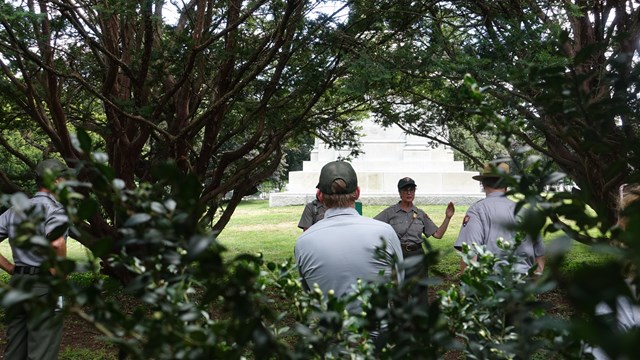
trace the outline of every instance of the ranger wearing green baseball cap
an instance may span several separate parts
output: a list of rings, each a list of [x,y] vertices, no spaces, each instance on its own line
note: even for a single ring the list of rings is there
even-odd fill
[[[349,194],[355,192],[358,187],[358,183],[357,176],[352,166],[348,163],[344,161],[334,161],[325,165],[321,170],[319,179],[318,188],[322,193],[327,195],[342,194]],[[341,185],[336,184],[336,180],[341,180],[345,183]]]
[[[397,235],[390,225],[360,215],[355,208],[355,203],[360,194],[357,176],[351,164],[343,161],[328,162],[321,170],[318,185],[317,196],[326,208],[323,219],[307,229],[296,241],[294,253],[304,289],[310,291],[316,283],[325,294],[332,290],[337,297],[353,291],[353,285],[360,281],[390,281],[394,276],[396,281],[403,281],[403,272],[391,259],[395,258],[402,262],[402,252]],[[380,245],[387,256],[378,259],[376,252]],[[349,311],[359,311],[359,303],[349,305]]]

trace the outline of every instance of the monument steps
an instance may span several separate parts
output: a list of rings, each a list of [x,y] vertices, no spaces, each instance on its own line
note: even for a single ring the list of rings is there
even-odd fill
[[[362,155],[350,162],[358,175],[358,181],[361,191],[361,200],[364,205],[388,205],[397,202],[399,198],[397,187],[398,179],[409,176],[415,180],[417,187],[415,203],[420,205],[437,204],[445,204],[451,201],[457,204],[470,204],[484,197],[479,183],[471,178],[478,172],[465,171],[463,162],[454,160],[453,151],[444,147],[431,148],[426,139],[406,134],[398,127],[382,128],[369,119],[363,122],[363,136],[360,140]],[[347,157],[351,151],[343,149],[331,149],[317,138],[309,160],[303,162],[303,171],[293,171],[289,173],[289,182],[285,192],[270,194],[270,206],[298,205],[311,201],[315,198],[315,189],[321,168],[328,162]]]

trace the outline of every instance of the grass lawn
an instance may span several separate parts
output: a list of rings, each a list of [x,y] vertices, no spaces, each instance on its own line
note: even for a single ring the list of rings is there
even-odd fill
[[[67,242],[67,256],[74,260],[83,262],[88,260],[88,249],[74,239],[69,238]],[[0,253],[6,257],[13,262],[12,254],[10,249],[9,242],[6,240],[0,243]],[[8,274],[1,270],[0,271],[0,283],[4,282],[8,282],[9,278]]]
[[[230,256],[242,253],[262,253],[267,261],[281,262],[293,256],[293,251],[296,239],[303,231],[296,226],[303,211],[304,206],[269,207],[267,200],[259,201],[244,201],[238,207],[228,225],[218,237],[219,241],[228,248]],[[454,274],[459,268],[460,257],[452,247],[461,226],[461,223],[468,206],[457,206],[455,215],[451,220],[448,230],[442,239],[429,238],[431,246],[440,250],[442,255],[441,262],[435,266],[436,270],[449,274]],[[602,256],[591,251],[590,247],[579,243],[573,242],[565,267],[571,269],[585,263],[592,263],[601,260]],[[78,261],[88,261],[87,249],[75,240],[68,239],[68,257]],[[445,212],[445,205],[420,206],[438,226],[442,223]],[[385,206],[365,206],[363,208],[363,216],[373,217],[383,210]],[[0,245],[0,252],[11,260],[11,252],[7,241],[3,241]],[[8,281],[8,275],[0,270],[0,280]],[[548,238],[544,240],[547,244],[554,239]]]
[[[246,201],[240,204],[226,228],[219,235],[218,240],[230,250],[230,254],[245,253],[262,253],[267,261],[281,262],[293,256],[293,251],[296,239],[302,232],[297,225],[303,210],[304,206],[269,207],[268,201]],[[453,247],[463,219],[468,206],[456,206],[456,212],[443,239],[428,238],[432,247],[441,251],[442,257],[441,261],[434,269],[449,274],[455,274],[459,268],[460,257]],[[583,263],[599,262],[603,255],[593,253],[589,247],[574,241],[565,266],[568,271]],[[421,207],[439,227],[445,217],[445,205],[430,205]],[[363,216],[373,217],[383,210],[385,206],[365,206],[363,208]],[[546,238],[544,243],[549,244],[554,238]]]

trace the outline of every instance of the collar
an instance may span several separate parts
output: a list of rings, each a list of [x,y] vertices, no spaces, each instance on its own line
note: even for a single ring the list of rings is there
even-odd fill
[[[55,198],[52,193],[45,191],[37,191],[34,195],[35,198],[37,196],[51,198],[49,199],[55,200]]]
[[[398,203],[394,205],[394,210],[396,213],[399,212],[403,212],[408,213],[413,212],[417,212],[417,207],[413,203],[412,206],[408,211],[404,211],[401,206],[401,201],[398,202]]]
[[[344,215],[355,215],[360,216],[357,211],[353,208],[330,208],[325,210],[325,214],[324,217],[327,218]]]
[[[52,202],[56,204],[61,204],[55,197],[51,192],[45,191],[39,191],[34,194],[33,198],[39,197],[43,197],[47,198]]]
[[[485,196],[488,198],[500,197],[504,197],[506,196],[506,192],[500,191],[496,191],[491,193],[490,193]]]

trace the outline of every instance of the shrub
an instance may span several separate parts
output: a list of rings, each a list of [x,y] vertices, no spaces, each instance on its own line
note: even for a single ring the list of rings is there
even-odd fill
[[[248,355],[256,359],[267,358],[440,358],[450,351],[460,351],[470,358],[527,358],[549,353],[572,358],[580,355],[583,342],[598,346],[615,355],[631,354],[635,332],[618,339],[611,325],[601,321],[589,321],[597,304],[628,293],[622,275],[622,263],[638,264],[640,248],[627,233],[623,233],[629,252],[607,248],[613,260],[601,268],[583,267],[572,280],[560,271],[567,238],[559,237],[549,251],[549,273],[535,281],[507,266],[496,268],[497,257],[477,248],[478,262],[471,262],[467,253],[468,270],[460,277],[460,285],[442,291],[437,299],[426,303],[421,296],[438,279],[428,278],[400,283],[359,283],[354,293],[341,298],[315,290],[308,293],[302,291],[295,266],[290,262],[265,264],[261,256],[241,254],[231,258],[223,256],[225,249],[199,220],[204,210],[198,199],[198,180],[181,173],[171,164],[160,165],[156,172],[156,185],[141,184],[133,190],[126,189],[104,164],[89,160],[83,167],[94,174],[91,183],[69,182],[56,189],[57,196],[65,205],[73,225],[74,237],[85,243],[93,244],[92,251],[100,257],[117,248],[107,259],[111,266],[126,270],[130,278],[121,291],[136,299],[132,307],[104,294],[115,285],[109,278],[73,274],[68,281],[60,275],[49,282],[54,292],[46,299],[27,298],[5,286],[0,289],[0,299],[5,305],[21,301],[32,302],[36,310],[50,308],[59,294],[67,298],[64,314],[74,313],[92,325],[119,349],[119,358],[156,359],[239,358]],[[524,176],[509,178],[512,188],[521,195],[518,207],[529,206],[528,217],[519,230],[530,235],[559,230],[557,223],[545,221],[558,213],[575,222],[582,235],[588,235],[592,220],[576,213],[579,202],[564,203],[565,194],[542,195],[541,189],[557,177],[547,173],[542,163],[529,162],[537,171],[535,179]],[[566,288],[583,317],[576,319],[555,319],[545,314],[545,304],[537,300],[538,295],[556,287]],[[95,238],[82,230],[82,223],[99,211],[96,203],[112,203],[120,224],[116,238]],[[58,269],[60,274],[72,273],[92,264],[80,264],[68,259],[57,259],[50,251],[48,264]],[[21,227],[27,246],[43,246],[28,232],[39,219],[31,217]],[[432,250],[423,259],[427,269],[437,263],[440,254]],[[15,195],[10,199],[14,203],[24,200],[24,195]],[[362,311],[348,311],[355,306]],[[80,356],[72,351],[67,356]]]

